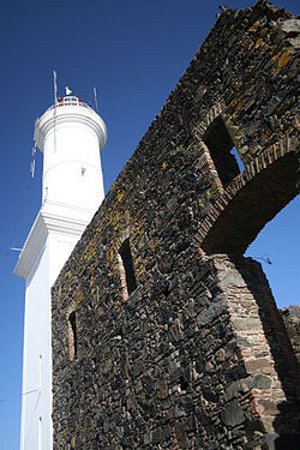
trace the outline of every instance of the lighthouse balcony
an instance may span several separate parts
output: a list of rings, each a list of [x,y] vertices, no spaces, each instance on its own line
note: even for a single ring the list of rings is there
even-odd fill
[[[56,103],[49,108],[47,109],[50,110],[51,110],[55,108],[56,107],[77,106],[81,106],[87,108],[92,109],[90,105],[82,100],[75,96],[64,96],[66,97],[58,98],[56,102]]]

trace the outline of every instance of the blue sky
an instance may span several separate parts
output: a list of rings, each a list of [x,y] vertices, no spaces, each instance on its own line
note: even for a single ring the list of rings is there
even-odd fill
[[[103,155],[103,166],[106,191],[114,180],[163,104],[215,21],[220,1],[212,0],[39,0],[3,0],[1,4],[0,31],[0,74],[2,105],[0,112],[2,172],[0,177],[2,206],[0,244],[1,285],[0,308],[0,448],[4,450],[16,450],[19,444],[24,288],[23,281],[13,276],[12,271],[17,259],[17,253],[9,250],[11,246],[21,247],[40,206],[42,159],[38,154],[36,175],[33,181],[29,172],[34,121],[52,102],[52,70],[56,68],[61,95],[66,84],[77,94],[88,101],[92,101],[92,87],[96,85],[101,114],[107,124],[109,136]],[[299,235],[300,199],[296,199],[266,227],[249,250],[249,254],[258,257],[268,256],[274,264],[264,266],[278,304],[282,306],[300,301],[299,282]],[[299,14],[298,0],[278,0],[278,4]],[[228,6],[234,8],[250,6],[253,2],[246,0],[225,0]]]

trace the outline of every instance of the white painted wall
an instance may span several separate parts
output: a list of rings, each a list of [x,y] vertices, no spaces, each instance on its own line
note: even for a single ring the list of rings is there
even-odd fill
[[[21,436],[21,450],[41,450],[51,448],[51,424],[49,410],[49,399],[51,395],[50,370],[49,372],[51,354],[50,337],[50,300],[49,277],[49,250],[48,241],[46,241],[41,254],[26,281],[25,306],[24,343],[23,366],[23,390],[22,413]],[[39,418],[42,417],[44,435],[42,440],[44,447],[39,448]]]
[[[78,236],[67,236],[66,234],[51,232],[50,231],[48,240],[49,244],[49,283],[51,288],[54,283],[65,263],[68,259],[71,253],[79,239]]]
[[[90,108],[73,97],[72,101],[46,111],[36,124],[35,137],[40,150],[44,153],[43,178],[43,199],[41,209],[25,243],[15,270],[16,274],[26,280],[23,367],[23,394],[21,428],[21,450],[52,450],[52,358],[51,335],[51,288],[63,266],[104,197],[103,180],[99,153],[106,141],[106,129],[104,121]]]
[[[44,145],[43,188],[43,200],[55,201],[76,206],[83,206],[89,209],[94,209],[95,205],[99,205],[99,199],[103,198],[104,192],[101,166],[99,156],[99,144],[97,134],[83,124],[79,123],[58,123],[54,134],[54,129],[47,134]]]

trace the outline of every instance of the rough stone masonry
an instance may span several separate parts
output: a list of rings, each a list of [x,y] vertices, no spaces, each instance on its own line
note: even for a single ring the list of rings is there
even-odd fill
[[[242,255],[259,232],[299,191],[299,80],[300,20],[285,10],[260,0],[252,8],[224,11],[111,189],[65,266],[53,288],[53,410],[55,450],[204,449],[300,449],[299,362],[284,325],[286,320],[298,354],[297,325],[289,312],[279,313],[266,278],[259,263]]]

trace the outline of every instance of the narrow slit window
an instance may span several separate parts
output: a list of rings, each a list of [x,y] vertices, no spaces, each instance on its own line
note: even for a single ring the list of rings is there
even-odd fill
[[[77,329],[77,325],[76,312],[74,311],[70,314],[69,319],[68,328],[68,338],[69,354],[69,358],[72,362],[77,356],[78,348]]]
[[[123,294],[124,299],[127,299],[130,294],[137,288],[135,275],[132,256],[130,246],[129,239],[124,241],[119,250],[119,257],[120,273],[121,283]]]
[[[203,139],[209,151],[220,179],[225,189],[229,183],[243,170],[243,164],[240,158],[232,140],[221,117],[217,117],[211,124],[206,131]]]

